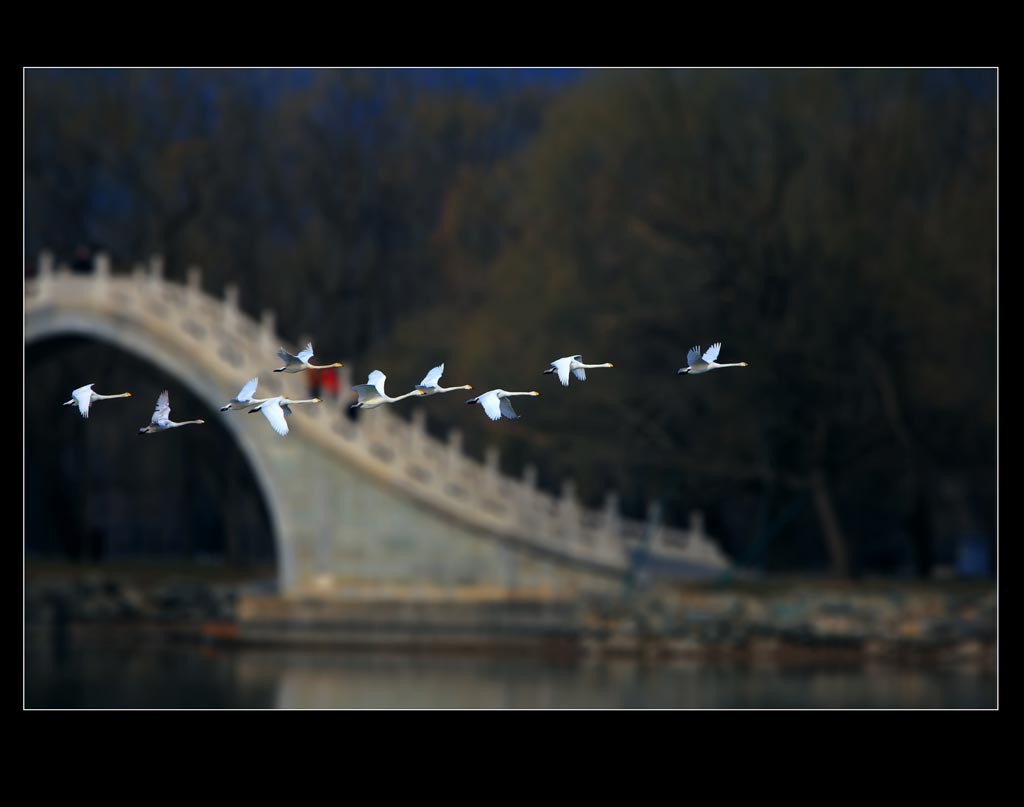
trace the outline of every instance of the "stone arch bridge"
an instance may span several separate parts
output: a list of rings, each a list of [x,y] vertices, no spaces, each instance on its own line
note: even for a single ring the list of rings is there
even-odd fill
[[[289,436],[282,440],[261,420],[225,414],[222,421],[251,466],[267,505],[277,549],[280,594],[325,596],[358,586],[457,590],[528,591],[540,596],[621,586],[637,569],[637,558],[656,559],[675,577],[710,578],[730,568],[729,561],[703,533],[697,513],[687,531],[660,525],[654,507],[647,522],[622,518],[614,494],[608,494],[604,508],[595,512],[580,506],[568,481],[557,498],[536,488],[536,471],[528,466],[521,479],[500,474],[496,449],[488,450],[483,464],[464,454],[457,429],[442,442],[426,433],[423,409],[414,408],[410,422],[381,407],[351,421],[341,406],[295,407]],[[92,273],[74,273],[43,252],[36,275],[26,282],[25,345],[65,335],[85,336],[140,356],[186,385],[215,412],[260,368],[260,395],[287,394],[280,375],[268,371],[280,345],[295,347],[276,333],[273,313],[267,310],[257,322],[238,309],[238,287],[228,286],[222,299],[201,290],[199,269],[190,269],[184,286],[164,279],[161,257],[116,276],[106,256],[98,255]]]

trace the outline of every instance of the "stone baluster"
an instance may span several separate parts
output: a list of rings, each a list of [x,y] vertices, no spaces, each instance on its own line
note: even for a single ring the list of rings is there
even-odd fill
[[[260,339],[261,351],[272,353],[275,357],[277,350],[280,346],[277,342],[275,312],[270,309],[264,309],[261,314],[260,323]]]
[[[94,259],[94,273],[92,291],[94,299],[102,301],[106,298],[109,292],[111,273],[111,263],[109,255],[103,252],[98,252]]]
[[[704,530],[704,518],[701,511],[695,509],[690,511],[690,520],[688,533],[688,542],[699,545],[705,541],[706,537]]]
[[[618,494],[614,491],[608,491],[605,496],[602,514],[602,530],[605,535],[610,538],[617,538],[621,527],[621,519]]]
[[[239,299],[239,288],[237,284],[233,283],[227,283],[224,289],[223,314],[223,325],[225,330],[229,332],[233,331],[237,324],[239,309],[238,303]]]
[[[645,544],[649,547],[655,547],[661,545],[663,528],[662,521],[662,506],[659,500],[648,501],[647,512],[647,526],[645,534]]]
[[[449,431],[447,436],[445,470],[448,477],[451,482],[457,482],[459,477],[458,470],[463,460],[463,436],[461,430],[454,428]]]
[[[148,281],[151,291],[155,291],[159,287],[163,280],[164,264],[164,258],[160,255],[155,255],[150,258],[149,264]]]
[[[40,252],[38,262],[37,286],[39,298],[44,299],[48,298],[52,291],[54,267],[54,257],[52,252],[45,250]]]
[[[186,275],[186,304],[190,309],[196,307],[201,297],[201,269],[195,265],[188,268]]]
[[[536,506],[536,489],[538,474],[536,465],[529,463],[524,466],[522,480],[519,486],[520,499],[519,506],[521,511],[524,515],[533,511]]]
[[[410,422],[409,441],[407,448],[409,456],[414,460],[422,456],[424,447],[428,438],[426,431],[426,412],[422,407],[418,407],[413,410]]]
[[[496,492],[499,483],[500,469],[500,451],[497,446],[490,445],[485,448],[484,465],[484,469],[480,483],[481,492],[492,493]]]
[[[579,504],[576,498],[575,484],[572,479],[563,480],[558,507],[559,519],[564,533],[572,541],[578,540],[581,532],[581,523],[580,519],[581,513]]]

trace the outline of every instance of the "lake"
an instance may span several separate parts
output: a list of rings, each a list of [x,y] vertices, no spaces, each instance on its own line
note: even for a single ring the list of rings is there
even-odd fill
[[[466,657],[392,653],[213,646],[169,641],[157,633],[114,627],[75,627],[63,632],[26,628],[25,651],[25,708],[164,709],[359,709],[542,709],[553,708],[590,709],[875,708],[995,708],[995,673],[974,667],[926,668],[878,665],[855,667],[784,667],[695,662],[647,665],[632,661],[547,662],[539,659]]]

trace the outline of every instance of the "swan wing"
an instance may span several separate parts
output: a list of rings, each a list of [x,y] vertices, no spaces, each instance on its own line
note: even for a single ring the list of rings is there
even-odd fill
[[[584,368],[578,367],[573,370],[574,376],[580,381],[586,381],[586,373]]]
[[[376,402],[381,401],[382,397],[377,387],[372,384],[361,384],[352,386],[352,390],[358,394],[360,403],[365,405]]]
[[[260,410],[266,418],[274,430],[280,435],[287,435],[289,431],[285,418],[285,414],[282,409],[278,400],[273,400],[263,404]]]
[[[242,403],[250,401],[258,385],[258,376],[248,381],[239,392],[236,398],[238,402]]]
[[[438,382],[442,375],[444,370],[444,362],[442,364],[431,369],[422,381],[418,388],[434,388],[438,387]]]
[[[384,384],[385,384],[386,376],[383,372],[376,370],[369,374],[368,383],[374,387],[375,387],[381,397],[385,397]]]
[[[692,367],[697,363],[700,358],[700,349],[699,345],[695,345],[687,352],[687,364]]]
[[[569,382],[569,370],[572,357],[566,357],[551,363],[553,367],[556,367],[558,378],[563,386],[568,386]]]
[[[282,404],[281,407],[282,411],[285,416],[288,416],[292,414],[292,411],[288,404]]]
[[[509,398],[500,399],[500,411],[506,418],[514,420],[520,417],[515,411]]]
[[[502,405],[504,402],[499,400],[496,393],[488,393],[478,399],[478,401],[483,408],[488,417],[492,420],[499,420],[502,415]]]
[[[721,342],[717,342],[708,348],[708,349],[703,355],[703,360],[706,362],[712,362],[716,360],[720,352],[722,344]]]
[[[304,363],[308,362],[313,356],[313,348],[311,342],[309,342],[304,350],[303,350],[296,355],[297,359]]]
[[[170,411],[169,400],[169,394],[167,390],[163,390],[160,394],[150,422],[155,425],[163,421],[169,420]]]
[[[280,347],[277,354],[286,365],[293,364],[297,358],[283,349],[285,348]]]
[[[88,418],[89,409],[91,404],[92,394],[92,388],[94,384],[88,384],[73,391],[72,396],[77,402],[81,417]]]

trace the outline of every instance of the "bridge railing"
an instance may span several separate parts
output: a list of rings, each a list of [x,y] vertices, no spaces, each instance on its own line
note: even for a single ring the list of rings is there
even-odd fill
[[[729,561],[703,533],[700,513],[692,515],[690,530],[663,526],[655,513],[643,522],[621,516],[616,495],[609,492],[602,510],[588,510],[577,501],[573,481],[566,480],[558,497],[537,488],[536,468],[527,465],[521,478],[501,474],[497,448],[488,448],[482,463],[463,452],[461,432],[453,428],[444,441],[427,433],[424,409],[415,408],[409,421],[382,407],[362,414],[356,422],[349,417],[344,406],[299,408],[299,417],[312,435],[366,459],[441,508],[468,517],[545,551],[620,569],[629,565],[629,549],[644,545],[668,555],[725,568]],[[63,303],[123,312],[143,312],[162,327],[173,330],[222,368],[223,375],[237,378],[239,389],[251,367],[265,365],[269,355],[288,342],[277,337],[273,311],[264,311],[258,322],[239,309],[238,286],[228,285],[221,299],[202,291],[200,269],[191,266],[184,285],[165,280],[162,257],[156,256],[146,265],[137,264],[129,274],[114,275],[106,255],[97,256],[93,273],[74,273],[65,265],[55,266],[51,253],[40,255],[37,275],[26,282],[27,305]],[[276,374],[260,374],[260,393],[284,394],[284,385]]]

